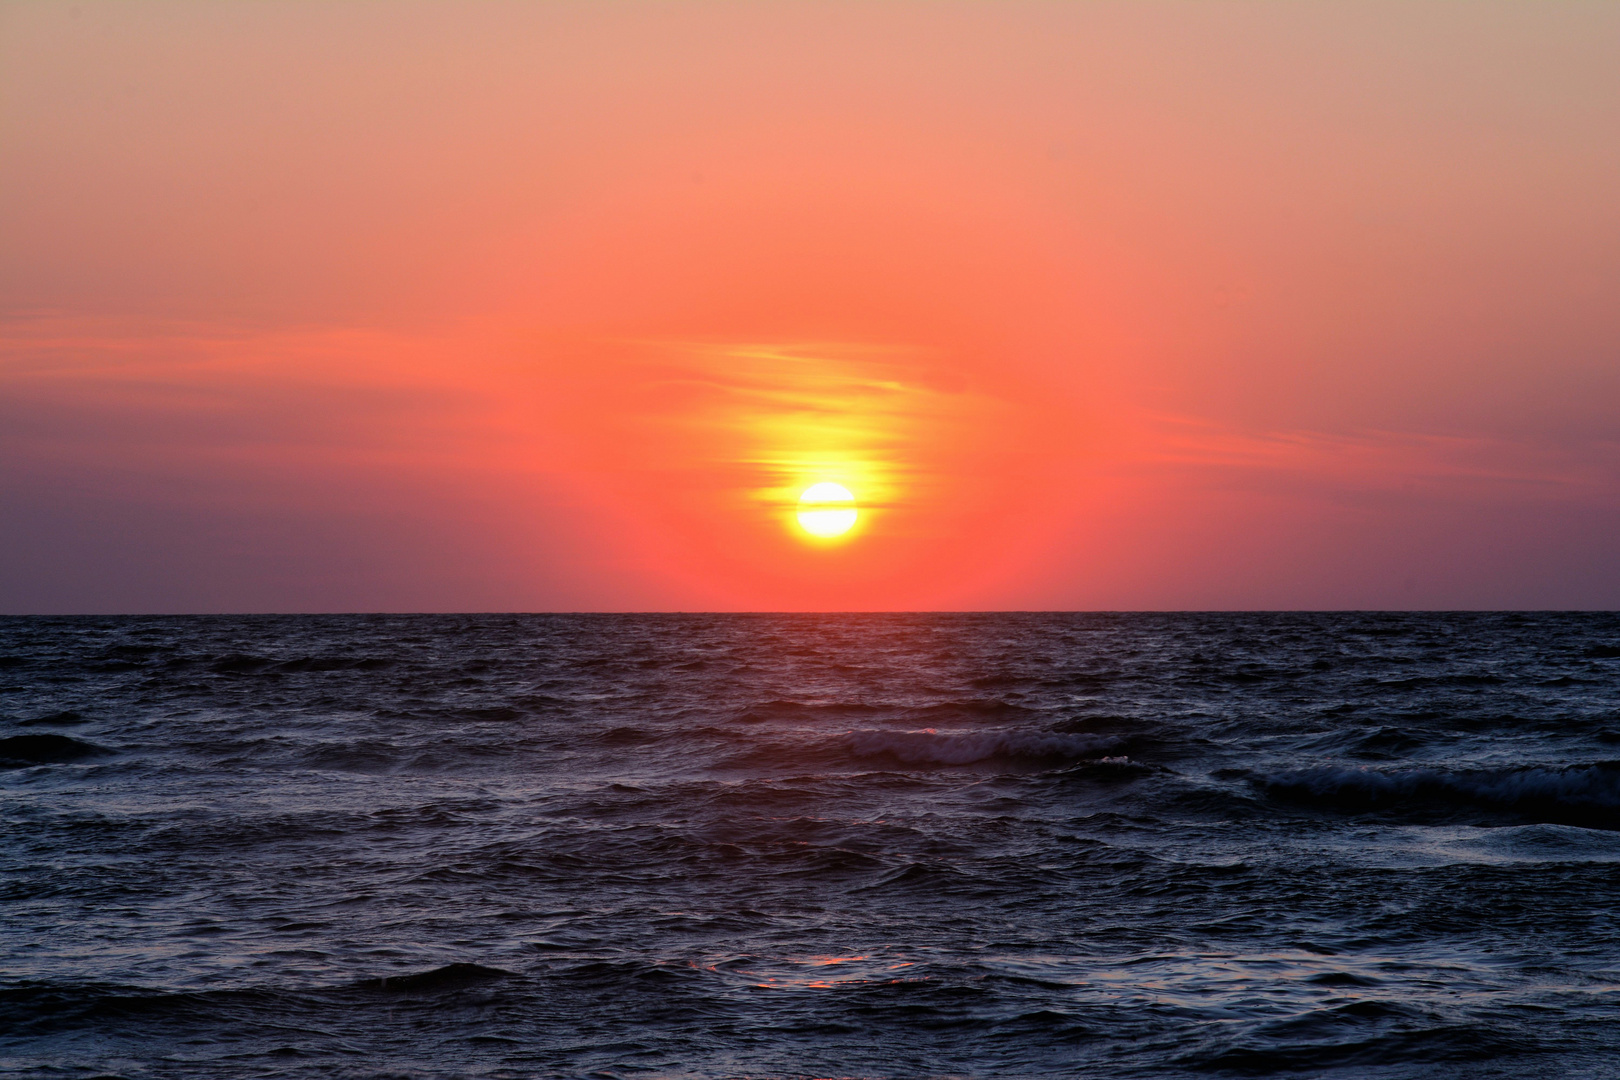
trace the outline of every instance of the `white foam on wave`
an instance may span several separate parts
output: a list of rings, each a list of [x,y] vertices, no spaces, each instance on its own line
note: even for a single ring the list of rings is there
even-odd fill
[[[1119,740],[1111,737],[1005,730],[980,731],[894,730],[869,729],[851,731],[845,736],[850,750],[858,756],[890,756],[908,764],[966,765],[993,759],[1008,759],[1038,761],[1077,761],[1097,758],[1120,745]]]

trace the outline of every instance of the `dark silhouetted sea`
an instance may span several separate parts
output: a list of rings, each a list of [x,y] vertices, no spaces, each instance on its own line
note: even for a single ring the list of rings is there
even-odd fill
[[[944,614],[9,618],[0,623],[0,1076],[84,1078],[1052,1076],[1617,1077],[1620,1059],[1620,615],[1601,614]]]

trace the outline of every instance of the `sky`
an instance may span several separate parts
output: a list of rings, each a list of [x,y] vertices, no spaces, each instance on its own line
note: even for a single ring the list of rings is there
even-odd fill
[[[371,611],[1615,608],[1620,602],[1620,8],[1612,3],[1072,3],[986,2],[102,3],[0,2],[0,613]],[[818,481],[843,484],[859,508],[854,530],[820,541],[796,526],[797,495]]]

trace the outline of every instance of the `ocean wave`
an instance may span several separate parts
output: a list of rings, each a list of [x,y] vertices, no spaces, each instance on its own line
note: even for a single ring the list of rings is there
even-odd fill
[[[1580,862],[1620,862],[1620,836],[1616,832],[1549,823],[1524,825],[1489,829],[1481,835],[1451,842],[1446,848],[1452,852],[1490,861],[1563,863]]]
[[[787,720],[800,721],[828,718],[834,719],[876,715],[885,711],[879,707],[859,702],[839,702],[811,704],[781,699],[753,703],[735,715],[735,720],[752,723]]]
[[[0,738],[0,766],[59,763],[113,753],[106,748],[59,734],[28,734]]]
[[[206,669],[216,674],[233,675],[274,675],[312,672],[371,671],[390,667],[395,661],[384,657],[320,656],[302,656],[279,660],[262,656],[234,653],[208,659]]]
[[[908,731],[886,730],[857,730],[849,732],[846,738],[849,750],[861,757],[891,757],[907,764],[966,765],[992,760],[1004,760],[1037,763],[1072,762],[1103,757],[1120,746],[1120,739],[1104,736],[1002,730],[998,731],[942,732],[930,729]]]
[[[1408,757],[1427,748],[1436,738],[1431,733],[1393,726],[1375,728],[1352,728],[1326,731],[1306,739],[1298,745],[1302,751],[1327,757],[1342,755],[1368,760],[1393,761]]]
[[[70,726],[79,725],[87,722],[86,717],[81,713],[71,710],[62,710],[33,718],[17,721],[18,726],[28,727],[35,726]]]
[[[1565,767],[1526,766],[1503,769],[1456,770],[1432,768],[1387,771],[1369,768],[1323,767],[1249,776],[1249,782],[1269,796],[1341,811],[1427,817],[1484,811],[1535,821],[1620,830],[1620,762],[1606,761]]]
[[[1370,999],[1325,1008],[1309,1015],[1260,1026],[1235,1045],[1183,1055],[1179,1063],[1200,1072],[1258,1075],[1333,1070],[1378,1069],[1484,1061],[1532,1052],[1540,1047],[1518,1033],[1477,1023],[1448,1023],[1410,1008]]]
[[[513,972],[472,963],[459,962],[426,971],[369,979],[356,984],[360,988],[400,993],[436,993],[459,990],[513,977]]]
[[[958,718],[975,719],[988,719],[999,718],[1003,720],[1033,715],[1036,711],[1014,703],[995,698],[961,698],[908,709],[903,714],[910,723],[927,723],[941,719],[954,720]]]

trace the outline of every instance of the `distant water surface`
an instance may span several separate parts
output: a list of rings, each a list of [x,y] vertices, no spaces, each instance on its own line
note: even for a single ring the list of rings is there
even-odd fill
[[[1011,614],[1007,615],[0,618],[0,1077],[1056,1076],[1617,1077],[1620,1064],[1620,618],[1612,614]]]

